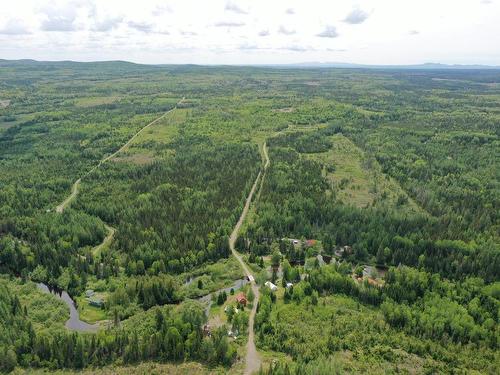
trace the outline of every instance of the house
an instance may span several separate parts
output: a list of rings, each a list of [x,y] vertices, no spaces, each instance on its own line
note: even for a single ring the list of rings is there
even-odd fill
[[[334,254],[338,257],[342,257],[344,256],[351,255],[353,251],[351,246],[343,246],[336,250],[335,250]]]
[[[93,290],[87,290],[85,293],[86,297],[88,298],[93,297],[95,293],[94,292]]]
[[[317,241],[313,239],[310,239],[305,241],[305,246],[307,247],[311,247],[316,245]]]
[[[274,292],[277,291],[278,287],[276,285],[269,281],[266,281],[265,283],[265,287],[266,285],[270,290]]]
[[[246,297],[244,293],[240,293],[236,296],[236,300],[239,305],[246,306],[247,302],[247,301]]]

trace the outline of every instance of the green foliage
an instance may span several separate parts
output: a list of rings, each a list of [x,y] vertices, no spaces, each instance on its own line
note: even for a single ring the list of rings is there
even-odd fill
[[[258,150],[266,140],[271,162],[237,246],[261,271],[257,278],[261,284],[269,278],[262,256],[272,254],[271,264],[281,266],[283,285],[294,284],[282,294],[263,288],[254,325],[260,347],[289,354],[294,363],[273,365],[268,373],[281,374],[417,372],[424,373],[498,373],[499,246],[498,113],[499,100],[498,71],[365,71],[231,67],[143,66],[119,62],[87,64],[0,61],[0,91],[10,103],[0,114],[0,273],[18,277],[16,282],[0,279],[0,371],[10,371],[16,366],[48,369],[89,367],[149,360],[170,361],[196,360],[211,365],[231,366],[236,357],[236,346],[226,338],[224,326],[204,338],[205,308],[188,300],[228,286],[242,274],[229,260],[228,236],[238,218],[247,195],[262,165]],[[64,288],[80,302],[89,287],[106,295],[105,313],[116,325],[93,336],[67,332],[63,327],[67,308],[50,297],[41,298],[27,278]],[[354,281],[351,263],[393,266],[382,281]],[[101,164],[147,124],[174,107],[181,97],[187,98],[176,111],[156,122],[114,157]],[[62,214],[53,211],[81,177],[78,196]],[[321,265],[315,255],[333,255],[346,244],[341,265]],[[232,327],[243,333],[248,323],[247,311],[231,318]],[[109,232],[104,222],[116,229],[106,246],[96,249]],[[298,246],[286,238],[301,238]],[[315,246],[308,246],[307,238],[317,240]],[[276,266],[271,279],[280,279]],[[191,276],[196,282],[181,286]]]

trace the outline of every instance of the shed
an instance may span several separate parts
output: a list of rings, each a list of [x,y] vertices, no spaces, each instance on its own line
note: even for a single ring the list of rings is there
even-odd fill
[[[269,281],[266,281],[265,283],[265,287],[266,285],[270,290],[274,292],[277,291],[278,287],[276,285]]]
[[[86,297],[88,298],[93,297],[95,293],[94,292],[93,290],[87,290],[85,293]]]
[[[92,306],[96,307],[101,308],[104,306],[104,301],[102,299],[98,298],[94,298],[94,299],[89,300],[89,305]]]

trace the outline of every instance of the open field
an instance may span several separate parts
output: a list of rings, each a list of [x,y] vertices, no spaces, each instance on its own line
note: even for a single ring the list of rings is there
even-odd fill
[[[323,165],[323,173],[330,184],[330,193],[334,194],[335,198],[339,199],[346,204],[353,204],[360,208],[371,206],[378,204],[396,207],[399,196],[408,200],[407,208],[418,211],[418,207],[412,199],[408,197],[395,180],[383,173],[379,164],[374,158],[370,158],[350,140],[340,133],[331,137],[332,146],[330,150],[323,153],[305,154],[312,159],[320,161]]]

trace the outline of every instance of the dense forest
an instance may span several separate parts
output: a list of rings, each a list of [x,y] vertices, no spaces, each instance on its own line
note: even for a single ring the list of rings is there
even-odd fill
[[[498,71],[429,70],[297,69],[235,67],[145,66],[120,62],[96,63],[50,63],[0,61],[0,100],[10,101],[0,112],[0,372],[12,372],[15,368],[70,371],[103,368],[119,373],[121,366],[138,366],[141,362],[197,364],[207,371],[241,373],[251,307],[257,306],[254,329],[263,374],[370,373],[498,373],[500,334],[500,183],[498,173],[500,78]],[[259,282],[260,298],[256,299],[231,252],[228,240],[255,181],[257,190],[235,246]],[[62,291],[67,292],[81,321],[96,329],[79,331],[67,326],[70,307],[62,300]],[[264,168],[267,152],[270,164]]]

